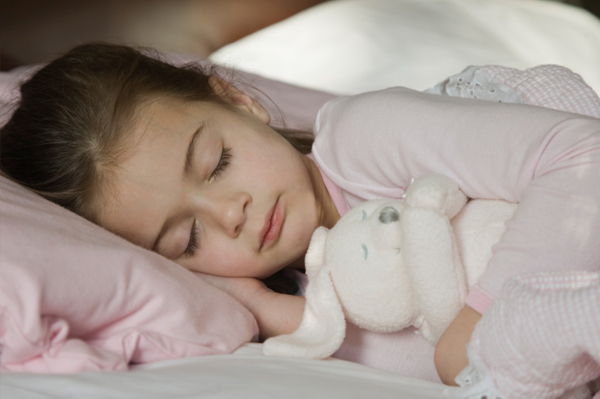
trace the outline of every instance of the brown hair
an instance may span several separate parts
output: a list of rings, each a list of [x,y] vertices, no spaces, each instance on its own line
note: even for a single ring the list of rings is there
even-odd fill
[[[197,63],[176,67],[160,60],[157,54],[145,49],[140,50],[125,46],[106,44],[85,44],[77,47],[43,67],[21,86],[21,98],[11,118],[0,131],[0,171],[7,177],[48,199],[94,222],[99,196],[115,169],[120,158],[132,145],[131,138],[124,133],[135,120],[136,109],[148,98],[158,95],[165,95],[187,102],[196,101],[217,103],[227,106],[226,101],[214,92],[209,82],[210,77],[216,75],[215,67],[204,67]],[[310,152],[313,137],[311,133],[284,129],[277,129],[296,149],[305,154]]]
[[[9,121],[1,130],[0,163],[4,174],[48,199],[89,219],[94,220],[93,203],[120,154],[125,150],[128,143],[123,131],[132,120],[136,108],[144,98],[154,94],[172,95],[185,101],[221,101],[208,83],[209,75],[196,66],[177,68],[148,56],[130,47],[98,44],[90,44],[77,47],[44,67],[22,85],[20,103]]]
[[[21,86],[21,97],[15,112],[0,132],[0,170],[4,175],[48,199],[90,220],[95,221],[95,200],[110,177],[119,158],[132,144],[124,132],[134,121],[136,108],[147,98],[157,95],[171,96],[185,102],[198,101],[229,105],[210,87],[209,78],[217,74],[214,67],[204,67],[197,63],[177,67],[162,61],[150,50],[110,44],[86,44],[77,47],[43,67]],[[283,129],[277,129],[301,153],[310,153],[312,133]]]

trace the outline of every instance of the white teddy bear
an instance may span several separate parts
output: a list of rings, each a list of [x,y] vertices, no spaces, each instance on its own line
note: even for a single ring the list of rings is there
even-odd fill
[[[377,332],[394,332],[412,325],[434,346],[438,339],[462,307],[469,288],[475,283],[485,268],[491,255],[491,248],[499,240],[505,229],[505,221],[511,218],[518,205],[496,200],[469,200],[452,180],[442,175],[427,175],[414,181],[408,189],[404,200],[380,200],[368,201],[350,210],[331,230],[321,227],[314,232],[305,261],[308,282],[304,314],[299,328],[291,334],[271,338],[265,341],[263,351],[268,355],[314,358],[324,358],[333,354],[341,345],[345,335],[346,319],[360,327]]]

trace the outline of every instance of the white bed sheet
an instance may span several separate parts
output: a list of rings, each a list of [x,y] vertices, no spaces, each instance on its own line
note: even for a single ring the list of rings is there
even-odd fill
[[[0,379],[0,398],[5,399],[38,399],[42,398],[103,399],[182,399],[197,398],[201,399],[228,398],[261,399],[281,398],[290,399],[318,398],[339,399],[355,398],[412,399],[453,398],[453,389],[437,384],[376,370],[356,364],[336,359],[316,360],[273,358],[262,355],[261,344],[247,344],[233,354],[182,359],[149,364],[129,372],[114,373],[106,372],[94,372],[66,375],[4,373]]]
[[[600,21],[587,11],[560,3],[542,0],[331,0],[222,48],[210,56],[212,60],[243,70],[302,86],[343,94],[352,94],[394,86],[403,86],[419,90],[424,90],[471,65],[495,64],[523,69],[542,64],[557,64],[565,66],[580,74],[596,92],[600,91]]]

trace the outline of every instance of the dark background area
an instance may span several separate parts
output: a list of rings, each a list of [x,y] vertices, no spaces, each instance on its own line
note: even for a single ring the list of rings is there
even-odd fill
[[[600,17],[600,0],[566,0],[563,2],[574,5],[579,6],[586,9],[591,12],[598,17]]]
[[[0,69],[7,70],[19,65],[41,62],[60,54],[81,43],[92,41],[102,41],[149,46],[162,50],[206,56],[222,46],[283,19],[325,0],[0,0]]]
[[[100,41],[147,46],[162,50],[206,56],[223,46],[325,0],[0,0],[0,70],[8,70],[19,65],[43,62],[67,51],[78,44],[91,41]],[[556,0],[585,8],[600,17],[600,0]]]

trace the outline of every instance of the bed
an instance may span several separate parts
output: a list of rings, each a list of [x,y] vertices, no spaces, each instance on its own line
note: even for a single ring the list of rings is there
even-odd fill
[[[163,258],[135,246],[47,202],[2,178],[0,185],[0,340],[4,370],[0,379],[0,397],[14,399],[37,398],[166,398],[293,398],[316,397],[436,398],[457,396],[457,392],[442,385],[333,358],[324,361],[263,357],[260,344],[251,342],[258,332],[252,318],[237,302]],[[580,9],[555,2],[538,0],[335,0],[324,3],[224,47],[212,55],[209,60],[234,70],[234,80],[257,96],[272,113],[274,125],[303,129],[310,128],[320,105],[337,95],[357,93],[397,85],[423,90],[471,65],[498,64],[522,69],[541,64],[561,64],[579,73],[595,91],[600,91],[600,23],[596,17]],[[1,118],[8,117],[15,85],[35,67],[26,67],[0,75]],[[166,58],[176,63],[194,61],[194,57],[167,53]],[[89,356],[73,356],[84,345]]]

